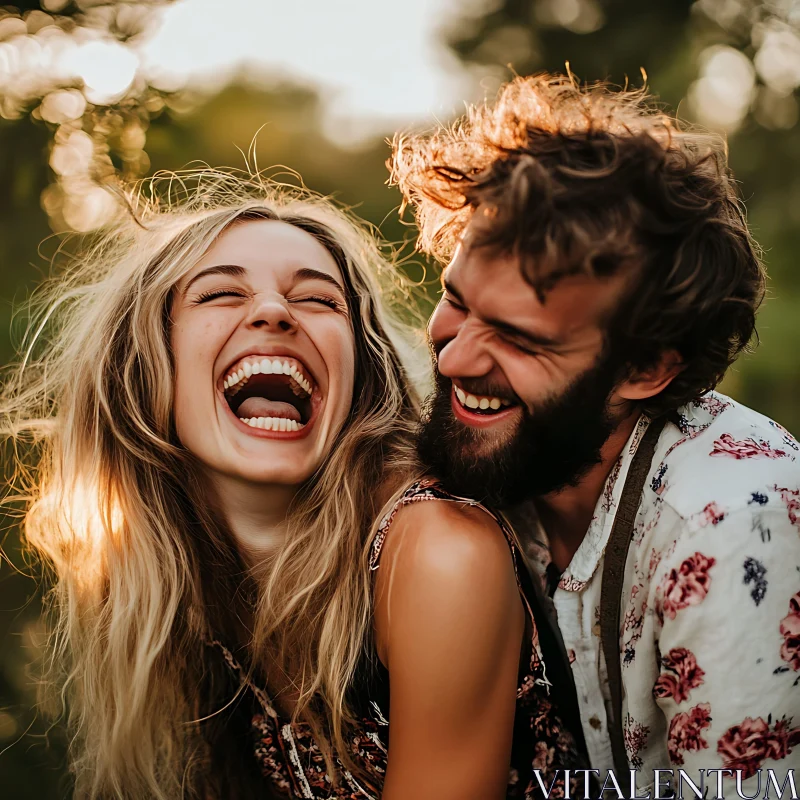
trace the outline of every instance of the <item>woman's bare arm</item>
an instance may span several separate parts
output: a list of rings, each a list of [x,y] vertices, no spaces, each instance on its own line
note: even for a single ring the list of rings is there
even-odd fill
[[[519,662],[524,628],[524,613],[515,580],[511,552],[500,528],[484,511],[450,502],[426,501],[407,506],[399,512],[386,541],[376,585],[376,634],[379,656],[390,672],[390,744],[383,800],[500,800],[506,796]]]

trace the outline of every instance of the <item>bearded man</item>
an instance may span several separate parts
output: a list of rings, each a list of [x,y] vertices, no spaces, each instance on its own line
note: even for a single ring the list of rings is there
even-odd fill
[[[694,780],[721,780],[731,793],[738,769],[741,788],[753,787],[757,770],[797,765],[800,746],[800,445],[780,425],[713,390],[754,335],[755,313],[764,293],[765,274],[719,138],[682,129],[674,119],[651,107],[643,92],[613,91],[602,85],[580,87],[570,78],[543,75],[515,80],[503,88],[495,105],[472,108],[461,122],[425,135],[396,138],[392,164],[393,179],[416,210],[421,248],[444,262],[442,296],[428,327],[438,377],[420,433],[418,452],[447,490],[509,510],[528,500],[536,509],[535,524],[520,533],[535,556],[572,668],[591,765],[600,771],[638,769],[637,789],[653,790],[655,769],[682,768]]]

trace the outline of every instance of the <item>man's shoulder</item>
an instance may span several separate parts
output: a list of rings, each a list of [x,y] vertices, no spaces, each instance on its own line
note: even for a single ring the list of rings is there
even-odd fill
[[[800,445],[785,428],[763,415],[721,394],[712,392],[697,401],[679,409],[674,424],[667,425],[660,439],[651,470],[650,488],[683,519],[719,517],[752,506],[785,505],[788,494],[795,497],[800,494]]]

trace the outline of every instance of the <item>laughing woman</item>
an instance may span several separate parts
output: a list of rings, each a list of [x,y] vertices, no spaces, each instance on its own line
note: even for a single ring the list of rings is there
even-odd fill
[[[575,742],[557,717],[528,602],[521,591],[514,540],[504,523],[473,502],[412,502],[453,499],[429,481],[417,481],[413,440],[418,408],[400,353],[407,353],[381,301],[376,275],[388,272],[369,233],[325,200],[225,174],[208,172],[178,204],[130,199],[135,212],[119,222],[50,285],[20,363],[4,385],[1,426],[17,471],[10,497],[25,498],[23,529],[28,544],[53,570],[52,682],[64,704],[71,737],[71,762],[76,798],[378,798],[389,800],[482,800],[539,795],[533,767],[548,786],[556,769],[577,767]]]

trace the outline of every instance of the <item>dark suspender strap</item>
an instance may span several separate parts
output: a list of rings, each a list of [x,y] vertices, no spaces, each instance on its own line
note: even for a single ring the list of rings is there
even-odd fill
[[[601,638],[609,685],[612,717],[608,722],[615,769],[618,775],[628,771],[629,767],[624,740],[622,720],[622,682],[620,658],[620,611],[625,565],[643,489],[659,437],[666,421],[666,417],[660,417],[651,422],[634,456],[624,485],[612,530],[605,550],[600,602],[601,614]]]

